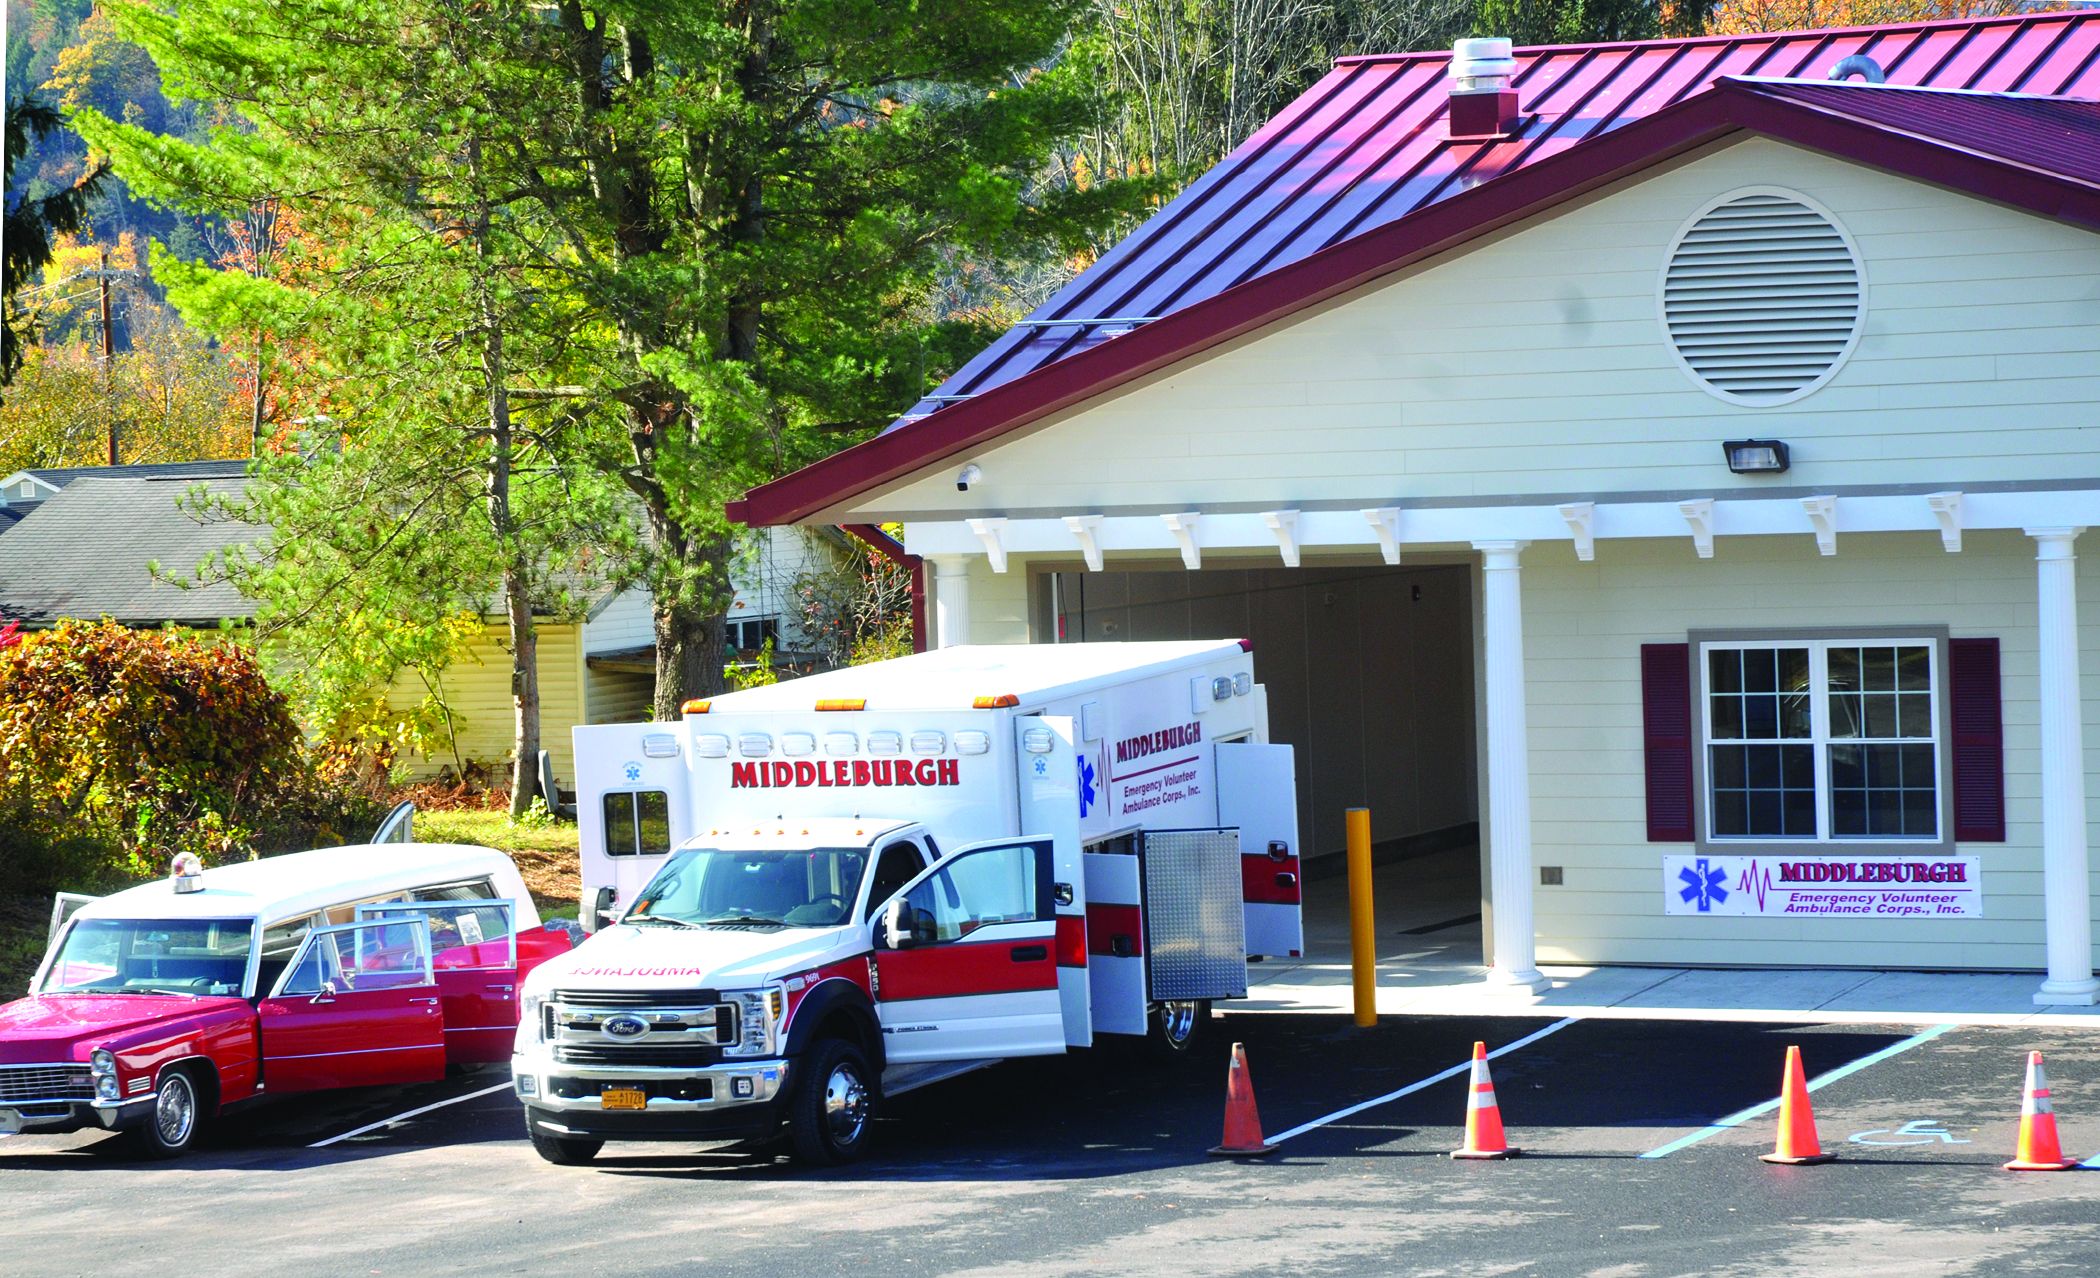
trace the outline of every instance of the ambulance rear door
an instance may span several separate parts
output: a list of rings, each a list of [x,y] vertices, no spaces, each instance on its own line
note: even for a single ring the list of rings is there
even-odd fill
[[[1219,744],[1216,749],[1220,826],[1239,828],[1246,945],[1248,956],[1297,957],[1303,952],[1301,869],[1293,750],[1292,746],[1238,741]]]
[[[616,917],[657,872],[672,849],[691,837],[694,818],[680,733],[670,724],[581,725],[573,729],[583,914],[587,928],[601,887],[612,887],[614,900],[607,917]]]

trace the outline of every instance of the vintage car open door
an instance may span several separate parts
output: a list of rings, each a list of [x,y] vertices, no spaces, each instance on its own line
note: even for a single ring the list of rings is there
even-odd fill
[[[357,908],[358,919],[402,919],[418,923],[426,930],[442,1013],[446,1059],[450,1066],[506,1062],[512,1053],[518,1017],[518,943],[514,923],[514,904],[507,900],[454,900],[430,902],[364,904]]]
[[[270,1093],[434,1080],[444,1076],[446,1057],[440,999],[432,968],[427,927],[417,919],[384,919],[314,929],[259,1008],[264,1084]]]

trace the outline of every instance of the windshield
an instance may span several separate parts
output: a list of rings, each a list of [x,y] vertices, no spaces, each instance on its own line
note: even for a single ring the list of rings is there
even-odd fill
[[[865,847],[778,850],[689,849],[675,854],[645,888],[623,921],[638,924],[836,926],[848,920],[868,855]]]
[[[92,918],[75,920],[65,935],[38,992],[45,993],[75,992],[204,995],[236,995],[243,989],[253,937],[252,919],[141,920]]]

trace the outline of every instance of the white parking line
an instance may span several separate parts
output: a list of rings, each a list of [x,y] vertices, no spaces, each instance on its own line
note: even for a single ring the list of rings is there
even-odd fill
[[[510,1089],[512,1084],[507,1081],[481,1090],[427,1105],[312,1143],[309,1148],[323,1148],[438,1109]]]
[[[1469,1059],[1443,1071],[1383,1095],[1367,1100],[1299,1125],[1282,1133],[1265,1138],[1269,1144],[1276,1145],[1328,1124],[1414,1093],[1469,1071],[1473,1063]],[[1572,1025],[1580,1019],[1571,1017],[1563,1019],[1533,1033],[1487,1053],[1491,1060],[1515,1051]]]
[[[1957,1027],[1953,1022],[1934,1026],[1916,1035],[1859,1058],[1808,1081],[1805,1087],[1812,1092],[1886,1059],[1921,1045]],[[1701,1129],[1638,1156],[1643,1159],[1659,1159],[1779,1108],[1782,1098],[1776,1097],[1727,1116]]]

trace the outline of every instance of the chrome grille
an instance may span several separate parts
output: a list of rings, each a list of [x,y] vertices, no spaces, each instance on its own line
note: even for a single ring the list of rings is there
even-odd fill
[[[84,1065],[29,1065],[25,1066],[0,1066],[0,1102],[22,1102],[40,1100],[70,1100],[89,1101],[94,1098],[93,1085],[88,1068]]]
[[[738,1042],[740,1010],[736,1004],[720,1002],[714,991],[594,991],[564,990],[553,993],[543,1012],[543,1035],[558,1063],[616,1065],[706,1066],[720,1061],[722,1047]],[[603,1033],[604,1025],[612,1019],[640,1020],[647,1028],[643,1033],[621,1038]]]
[[[555,989],[549,996],[549,1002],[584,1007],[631,1009],[641,1008],[688,1009],[715,1005],[721,1002],[720,994],[712,989],[672,990],[608,990],[600,991]]]

